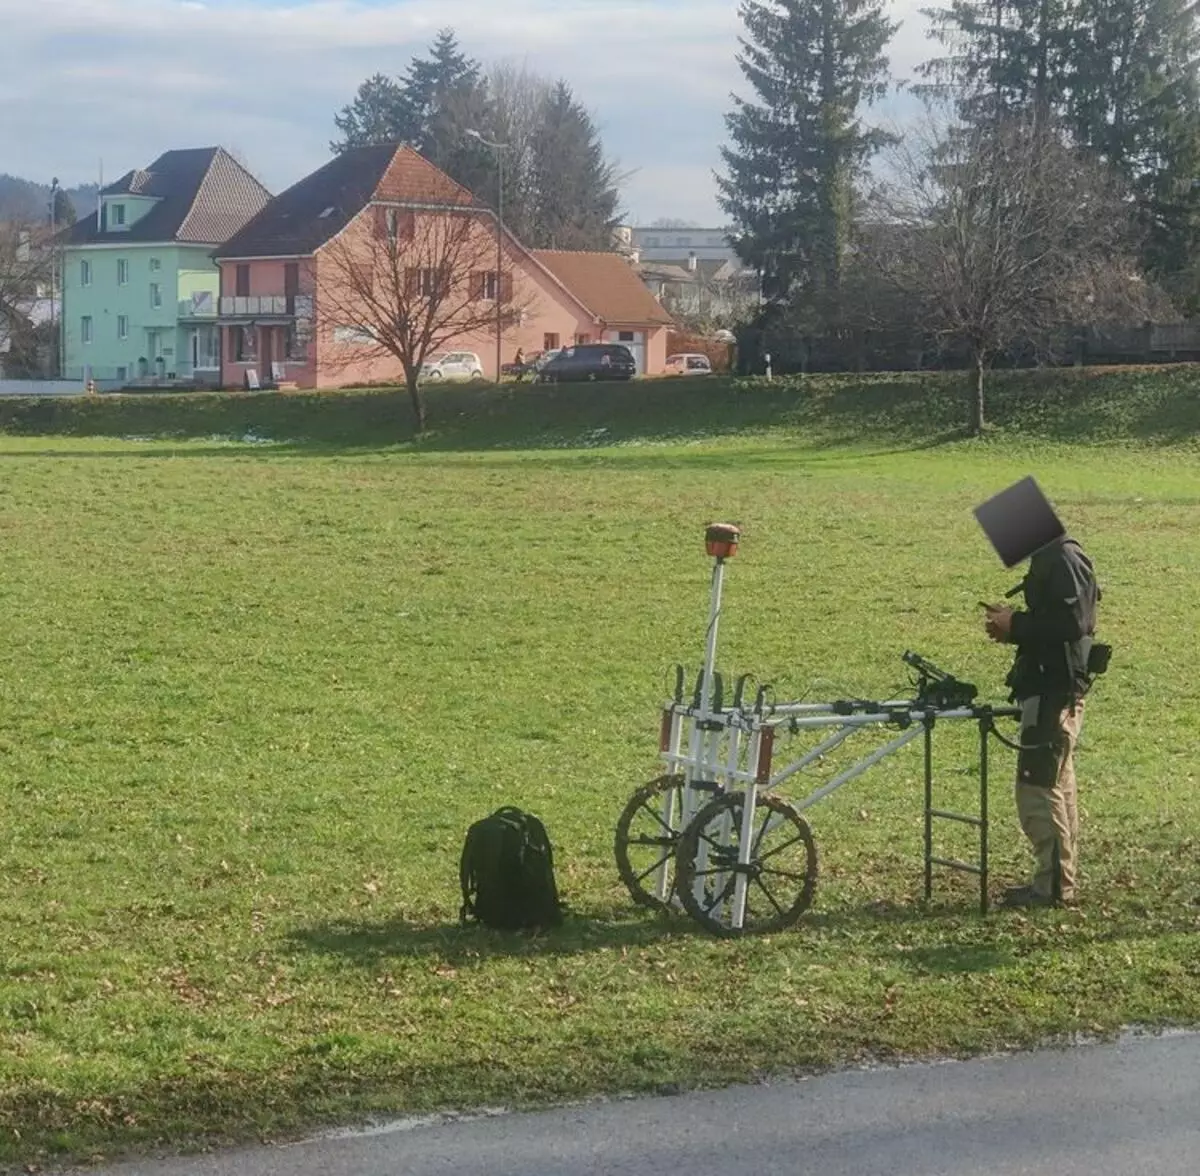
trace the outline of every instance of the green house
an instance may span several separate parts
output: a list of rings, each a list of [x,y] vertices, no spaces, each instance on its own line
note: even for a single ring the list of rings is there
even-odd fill
[[[100,191],[97,209],[77,222],[62,240],[63,377],[118,386],[219,386],[221,363],[218,320],[220,276],[211,254],[265,206],[272,195],[223,148],[203,148],[168,151],[143,170],[134,170]]]

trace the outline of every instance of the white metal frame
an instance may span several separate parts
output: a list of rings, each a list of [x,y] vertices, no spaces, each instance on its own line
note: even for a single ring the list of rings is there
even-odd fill
[[[698,705],[687,704],[677,697],[664,703],[659,751],[669,773],[683,776],[681,813],[674,813],[674,792],[666,791],[661,818],[669,829],[683,832],[712,795],[742,790],[744,797],[738,864],[749,867],[753,850],[752,837],[758,794],[774,790],[841,744],[856,731],[879,726],[900,726],[902,732],[800,800],[789,804],[798,811],[804,811],[927,732],[931,723],[1017,713],[1014,708],[978,706],[942,707],[912,699],[877,702],[791,702],[767,705],[715,706],[716,656],[726,558],[717,556],[714,563]],[[777,731],[819,730],[833,727],[834,731],[801,756],[773,771],[774,740]],[[744,922],[747,873],[737,874],[730,926],[740,930]],[[653,891],[660,901],[666,901],[668,859],[657,867]],[[707,848],[701,841],[696,872],[707,869]],[[718,842],[727,845],[731,827],[719,830]]]

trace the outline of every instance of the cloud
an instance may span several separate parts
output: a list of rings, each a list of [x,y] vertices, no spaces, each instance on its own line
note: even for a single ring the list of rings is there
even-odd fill
[[[522,63],[537,73],[564,78],[595,116],[607,150],[632,177],[625,186],[625,209],[640,218],[673,217],[718,220],[712,171],[719,167],[731,92],[747,93],[735,59],[740,28],[735,0],[272,0],[0,0],[0,170],[42,181],[56,174],[66,184],[96,180],[101,166],[108,181],[174,147],[222,145],[237,151],[271,191],[280,191],[326,161],[336,131],[332,116],[352,99],[359,83],[373,73],[401,74],[414,54],[423,54],[439,28],[453,27],[465,52],[480,61]],[[918,0],[894,0],[892,15],[904,23],[890,50],[894,75],[906,77],[927,53],[924,19],[917,14]]]

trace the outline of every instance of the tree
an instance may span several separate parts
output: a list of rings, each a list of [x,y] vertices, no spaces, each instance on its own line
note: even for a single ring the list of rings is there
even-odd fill
[[[341,348],[340,357],[329,360],[332,367],[392,356],[401,365],[418,432],[426,428],[426,407],[419,380],[424,361],[452,341],[515,326],[533,307],[529,300],[515,297],[513,269],[496,271],[496,239],[491,220],[475,209],[410,210],[373,207],[322,251],[316,269],[315,287],[328,355]],[[357,337],[348,343],[339,333]]]
[[[829,323],[838,321],[841,268],[855,201],[855,183],[887,136],[860,123],[859,108],[886,95],[888,60],[883,53],[897,27],[882,15],[880,0],[743,0],[739,12],[749,37],[740,37],[739,67],[761,101],[756,105],[734,96],[734,111],[725,118],[734,146],[721,148],[729,174],[718,178],[721,206],[734,222],[734,248],[745,263],[761,273],[763,293],[769,302],[783,304],[798,297],[812,315]]]
[[[614,165],[605,161],[599,137],[589,114],[575,99],[570,87],[560,80],[543,102],[540,124],[533,140],[532,151],[536,214],[533,244],[541,248],[611,250],[613,230],[618,223],[619,194]]]
[[[949,55],[924,62],[917,72],[931,81],[914,87],[915,92],[940,97],[951,95],[957,100],[959,118],[973,126],[1027,112],[1039,124],[1062,113],[1071,70],[1078,0],[952,0],[949,7],[920,10],[931,23],[931,36],[950,50]]]
[[[52,256],[47,229],[28,221],[0,220],[0,335],[7,343],[6,368],[26,374],[35,366],[38,349],[47,342],[45,328],[36,328],[29,318],[33,303],[42,295],[51,278]]]
[[[336,151],[364,143],[403,142],[410,145],[490,207],[498,211],[500,162],[496,151],[468,132],[474,132],[503,146],[504,220],[524,243],[532,247],[609,249],[620,196],[616,166],[606,160],[591,115],[577,102],[565,82],[555,82],[526,70],[497,64],[488,72],[461,51],[452,29],[440,30],[427,58],[414,58],[405,76],[397,81],[378,74],[361,84],[355,100],[334,119],[344,138],[330,145]]]
[[[1140,225],[1144,231],[1143,265],[1194,308],[1197,292],[1194,269],[1200,246],[1200,33],[1193,0],[1079,0],[1072,50],[1067,116],[1076,142],[1092,149],[1115,169],[1136,195]]]
[[[53,198],[53,223],[58,229],[75,224],[77,219],[76,211],[73,203],[67,192],[61,188],[55,188]]]
[[[951,127],[928,127],[892,153],[894,177],[880,185],[873,198],[868,260],[936,337],[965,347],[973,370],[968,429],[978,435],[985,426],[984,373],[1000,353],[1023,346],[1045,356],[1053,354],[1055,334],[1084,323],[1140,321],[1150,314],[1150,294],[1136,267],[1136,238],[1126,194],[1107,167],[1069,145],[1063,132],[1030,112],[958,133]]]

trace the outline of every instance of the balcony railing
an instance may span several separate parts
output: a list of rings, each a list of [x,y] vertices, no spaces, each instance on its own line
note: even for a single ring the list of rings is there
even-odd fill
[[[189,298],[179,300],[179,318],[194,318],[215,319],[217,313],[216,298],[211,291],[193,293]]]
[[[259,295],[261,296],[222,296],[220,300],[220,313],[222,317],[234,317],[259,315],[286,316],[295,312],[289,309],[289,299],[285,296]]]

